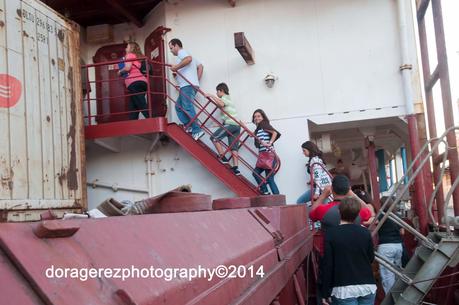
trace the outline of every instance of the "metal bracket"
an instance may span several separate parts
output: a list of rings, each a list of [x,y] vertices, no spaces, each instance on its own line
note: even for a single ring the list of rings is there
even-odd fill
[[[284,240],[283,234],[278,230],[275,229],[270,223],[269,219],[258,209],[253,209],[255,210],[248,210],[248,211],[263,227],[269,234],[273,237],[275,245],[276,246],[280,245]]]

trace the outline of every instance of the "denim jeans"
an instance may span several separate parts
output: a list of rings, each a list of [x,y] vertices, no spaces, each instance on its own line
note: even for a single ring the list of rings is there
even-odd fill
[[[191,85],[180,88],[180,92],[175,107],[179,120],[186,126],[195,115],[196,117],[196,112],[193,103],[194,99],[196,95],[196,89]],[[196,119],[191,125],[192,131],[193,134],[202,131],[198,124]]]
[[[368,294],[368,295],[360,297],[343,299],[339,299],[334,297],[332,297],[332,305],[374,305],[375,298],[376,294]]]
[[[307,203],[311,201],[311,189],[309,189],[299,197],[296,202],[298,204]],[[330,202],[330,196],[323,201],[324,204]],[[312,205],[312,202],[308,205],[308,206]]]
[[[234,151],[238,151],[239,147],[239,143],[240,142],[235,140],[240,134],[241,131],[241,127],[237,125],[233,125],[227,124],[229,125],[223,125],[223,127],[219,127],[211,136],[210,138],[212,142],[218,141],[224,139],[222,138],[227,137],[228,141],[228,146],[232,145],[231,150]],[[233,144],[234,140],[236,142]]]
[[[276,175],[272,174],[274,175],[269,176],[266,181],[266,183],[264,183],[260,186],[260,189],[262,193],[267,193],[268,191],[266,184],[267,183],[269,186],[271,190],[272,194],[279,194],[279,190],[276,183],[275,184],[274,177]],[[255,167],[254,171],[253,176],[257,182],[257,184],[261,184],[262,180],[259,176],[260,175],[264,172],[265,172],[266,176],[270,175],[270,174],[272,170],[268,170],[256,167]],[[275,167],[276,163],[274,160],[273,167]]]
[[[297,204],[306,203],[310,201],[311,201],[311,190],[310,188],[298,198],[296,202]]]
[[[388,260],[393,263],[397,266],[401,267],[402,263],[402,258],[403,248],[401,243],[389,243],[385,244],[379,244],[377,252],[383,256]],[[379,268],[382,284],[386,295],[395,282],[395,275],[385,267],[380,264]]]

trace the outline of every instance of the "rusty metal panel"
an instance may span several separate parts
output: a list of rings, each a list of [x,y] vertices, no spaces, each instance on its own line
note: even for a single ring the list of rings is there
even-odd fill
[[[2,139],[2,143],[0,147],[0,198],[10,198],[10,170],[9,163],[10,165],[9,142],[9,123],[8,125],[9,114],[7,110],[0,108],[0,139]],[[6,51],[6,27],[5,2],[4,0],[0,0],[0,74],[6,74],[7,70]],[[0,93],[0,98],[3,99],[4,91],[4,86],[2,85]]]
[[[15,79],[22,82],[24,73],[22,62],[23,46],[21,35],[22,24],[17,12],[17,1],[11,0],[6,0],[5,10],[6,16],[6,25],[7,69],[7,74],[8,80],[2,84],[6,90],[4,95],[12,105],[6,105],[6,108],[2,108],[2,111],[8,111],[9,133],[9,148],[10,160],[9,169],[10,175],[4,180],[7,180],[11,191],[11,199],[18,199],[25,195],[28,191],[26,141],[26,120],[25,95],[21,94],[19,100],[15,99],[11,99],[13,91],[21,90],[15,87],[13,88],[11,84],[11,79]]]
[[[17,269],[13,265],[10,261],[6,256],[3,251],[0,250],[0,290],[1,300],[2,304],[40,305],[44,304],[40,299],[34,292],[30,285]]]
[[[311,232],[306,227],[304,206],[259,208],[273,225],[288,241],[292,236],[302,235],[282,259],[278,256],[278,250],[283,244],[276,246],[272,236],[260,222],[249,212],[253,209],[243,209],[117,217],[89,220],[54,220],[38,223],[10,224],[0,224],[0,251],[5,251],[11,261],[34,288],[36,294],[46,299],[48,304],[189,304],[211,305],[220,304],[249,304],[256,305],[269,304],[282,291],[311,250],[312,246]],[[263,266],[264,276],[233,278],[196,278],[191,280],[177,279],[167,281],[162,278],[129,278],[125,280],[102,276],[81,281],[72,277],[49,279],[46,275],[47,268],[115,268],[176,268],[214,268],[221,265]],[[34,256],[28,254],[33,250]]]
[[[0,169],[1,180],[0,197],[0,213],[3,219],[8,219],[9,208],[15,207],[15,214],[19,210],[40,209],[37,203],[55,208],[69,208],[68,200],[72,200],[71,208],[84,208],[86,204],[86,197],[84,161],[84,142],[82,127],[81,105],[77,102],[81,97],[81,87],[79,71],[79,31],[78,26],[68,21],[39,1],[33,0],[0,0],[0,85],[2,90],[0,96]],[[18,86],[12,86],[16,79]]]

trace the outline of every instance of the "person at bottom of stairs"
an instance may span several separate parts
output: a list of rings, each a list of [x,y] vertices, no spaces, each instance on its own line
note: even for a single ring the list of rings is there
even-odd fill
[[[402,267],[403,244],[402,235],[404,234],[404,230],[390,219],[387,219],[380,228],[378,232],[378,240],[379,240],[377,252],[395,265],[400,268]],[[390,289],[394,284],[396,279],[395,274],[381,264],[380,263],[379,270],[383,287],[385,294],[389,293]],[[392,206],[393,202],[390,198],[387,207]],[[385,202],[388,197],[382,197],[380,202]],[[378,221],[384,216],[381,214]]]
[[[374,259],[374,254],[372,238],[370,233],[366,228],[354,223],[360,212],[361,204],[357,198],[353,197],[348,197],[341,201],[339,207],[340,221],[340,225],[329,228],[325,234],[325,243],[324,256],[320,268],[321,296],[323,305],[373,305],[375,300],[375,294],[377,289],[371,266]]]
[[[229,159],[226,158],[225,154],[225,150],[220,142],[226,137],[228,140],[228,146],[231,152],[233,165],[231,168],[235,175],[241,175],[238,166],[238,155],[239,143],[238,138],[241,131],[241,126],[237,121],[237,112],[229,94],[229,89],[226,83],[219,83],[216,88],[216,96],[208,94],[206,96],[213,101],[222,110],[221,115],[223,126],[218,128],[211,136],[210,138],[218,152],[220,161],[224,164],[229,164]]]
[[[267,187],[268,184],[273,194],[279,194],[279,190],[274,180],[276,164],[275,153],[273,143],[282,135],[277,130],[272,127],[268,118],[264,111],[262,109],[258,109],[253,112],[252,121],[256,126],[254,133],[256,137],[254,145],[259,149],[259,158],[262,153],[272,153],[274,157],[269,168],[267,167],[263,168],[258,165],[258,161],[253,173],[253,176],[260,187],[260,191],[265,195],[269,194]],[[262,184],[262,178],[261,176],[264,171],[266,182]]]

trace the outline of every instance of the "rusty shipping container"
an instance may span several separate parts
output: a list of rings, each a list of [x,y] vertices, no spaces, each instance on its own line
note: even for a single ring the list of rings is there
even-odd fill
[[[79,27],[66,19],[39,1],[29,0],[0,0],[0,201],[0,221],[22,221],[39,219],[39,214],[45,209],[51,208],[60,215],[65,211],[80,211],[86,207],[86,200],[83,126],[80,101],[81,97],[81,88],[79,62]]]

